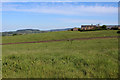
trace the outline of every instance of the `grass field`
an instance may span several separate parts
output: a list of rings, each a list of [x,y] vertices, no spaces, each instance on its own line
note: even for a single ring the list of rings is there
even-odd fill
[[[67,31],[53,32],[44,33],[34,34],[21,35],[13,36],[3,36],[2,40],[4,44],[5,43],[8,43],[21,42],[38,41],[50,40],[54,40],[64,39],[79,38],[83,38],[96,37],[111,36],[116,36],[119,34],[115,33],[118,31],[114,30],[116,31],[112,30],[106,30],[108,31],[102,30],[104,31],[93,31],[85,32],[81,32],[77,31],[79,32],[75,31],[74,32],[72,31]]]
[[[2,68],[2,74],[3,78],[114,78],[118,77],[118,39],[116,38],[110,38],[108,39],[103,39],[83,40],[75,40],[71,42],[71,41],[52,42],[44,43],[38,43],[24,44],[4,45],[2,47],[3,52],[2,53],[2,59],[3,63]],[[81,32],[73,32],[69,31],[53,32],[37,34],[22,35],[14,36],[7,36],[3,37],[3,43],[14,42],[34,41],[47,40],[66,39],[75,38],[92,37],[111,36],[118,36],[116,29],[115,31],[101,31]]]

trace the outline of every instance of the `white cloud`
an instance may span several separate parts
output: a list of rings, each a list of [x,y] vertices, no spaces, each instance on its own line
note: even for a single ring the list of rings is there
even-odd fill
[[[86,24],[102,24],[100,23],[105,24],[118,24],[116,21],[112,22],[114,21],[109,21],[101,20],[97,19],[99,20],[91,19],[78,19],[64,18],[60,18],[62,19],[57,19],[58,21],[68,23],[73,23]]]
[[[78,5],[80,6],[76,5],[78,6],[71,5],[73,6],[66,4],[65,4],[61,6],[49,6],[43,5],[45,6],[36,5],[33,7],[28,7],[28,6],[26,7],[22,5],[4,5],[3,7],[3,11],[12,11],[27,12],[41,13],[54,14],[69,15],[81,15],[79,16],[86,15],[106,15],[110,14],[108,15],[112,14],[116,14],[118,13],[118,9],[117,7],[109,6],[90,6]]]
[[[119,2],[119,0],[0,0],[3,2]]]
[[[83,23],[84,24],[89,23],[87,24],[95,23],[104,22],[100,20],[95,20],[83,19],[72,19],[68,18],[70,19],[64,18],[58,20],[69,23]]]

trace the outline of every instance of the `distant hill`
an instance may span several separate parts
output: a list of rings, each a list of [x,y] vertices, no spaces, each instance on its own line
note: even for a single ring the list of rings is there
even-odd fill
[[[68,28],[64,29],[54,29],[45,31],[41,31],[37,29],[23,29],[15,31],[6,32],[2,32],[2,36],[10,36],[19,35],[26,34],[39,33],[49,32],[58,31],[66,31],[70,29],[73,29],[71,28]]]
[[[41,31],[37,29],[20,29],[22,30],[17,30],[17,32],[24,31]]]
[[[2,32],[2,36],[7,36],[20,35],[25,34],[38,33],[42,33],[46,31],[41,31],[37,29],[22,29],[20,30],[7,32]]]
[[[67,28],[63,29],[57,29],[47,30],[52,32],[55,31],[66,31],[71,29],[73,28]]]
[[[40,33],[45,31],[41,31],[37,29],[23,29],[21,30],[17,30],[16,33],[22,34],[25,33],[23,34],[32,33]]]

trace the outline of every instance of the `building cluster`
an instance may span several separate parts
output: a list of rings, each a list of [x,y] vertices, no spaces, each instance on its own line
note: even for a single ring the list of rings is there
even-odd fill
[[[81,25],[81,30],[87,30],[96,29],[94,28],[98,27],[100,26],[92,25]]]
[[[103,26],[98,25],[100,24],[96,25],[90,24],[92,25],[81,25],[81,28],[78,28],[76,27],[71,30],[73,31],[86,30],[88,30],[99,29]],[[120,29],[120,26],[116,25],[103,25],[107,28],[105,29]]]

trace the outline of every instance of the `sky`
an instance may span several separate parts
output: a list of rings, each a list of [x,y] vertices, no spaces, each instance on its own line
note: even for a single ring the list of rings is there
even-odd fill
[[[31,1],[36,2],[54,2],[52,1],[56,2],[54,1],[58,2],[62,2],[60,1],[64,2],[62,1],[67,2],[65,1],[70,2],[119,2],[119,0],[0,0],[3,2],[33,2]]]
[[[105,24],[109,25],[114,24],[118,24],[118,3],[116,2],[3,2],[2,5],[2,32],[7,31],[13,31],[21,29],[37,29],[42,30],[59,29],[67,28],[80,27],[81,25],[88,24],[101,24],[101,25]]]

